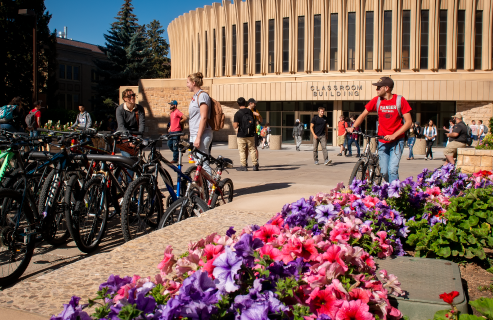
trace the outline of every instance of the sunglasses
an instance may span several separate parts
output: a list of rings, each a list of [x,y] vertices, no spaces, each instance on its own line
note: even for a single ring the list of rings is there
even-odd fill
[[[136,94],[134,93],[126,96],[129,98],[132,97],[136,97]]]

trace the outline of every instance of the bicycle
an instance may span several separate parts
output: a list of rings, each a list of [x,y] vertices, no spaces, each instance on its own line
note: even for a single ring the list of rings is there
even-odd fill
[[[381,169],[379,164],[378,149],[376,153],[372,153],[370,146],[372,138],[379,139],[383,139],[383,136],[373,136],[365,134],[361,132],[356,132],[356,131],[352,134],[357,134],[363,136],[363,139],[366,139],[366,145],[364,150],[363,155],[356,163],[350,176],[349,185],[355,180],[367,181],[370,185],[380,185],[382,182],[382,178]]]

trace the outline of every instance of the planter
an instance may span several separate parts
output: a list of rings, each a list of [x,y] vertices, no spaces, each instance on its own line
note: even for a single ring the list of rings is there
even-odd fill
[[[472,148],[459,148],[457,158],[457,167],[461,169],[463,173],[473,173],[477,172],[481,170],[491,171],[493,166],[493,150],[479,150]]]
[[[426,140],[424,139],[416,139],[413,149],[413,154],[416,155],[425,155],[426,153]]]
[[[237,136],[235,135],[228,135],[228,148],[231,149],[238,149],[237,138]]]
[[[274,150],[281,150],[281,135],[271,135],[270,140],[270,142],[269,149]]]

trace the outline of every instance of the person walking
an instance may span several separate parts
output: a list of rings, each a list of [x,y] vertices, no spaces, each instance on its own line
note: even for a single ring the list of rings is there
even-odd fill
[[[346,130],[348,126],[346,121],[345,120],[343,115],[341,115],[339,119],[338,125],[337,128],[337,145],[340,146],[340,153],[336,155],[341,157],[344,152],[345,141],[346,137]]]
[[[434,125],[433,120],[429,119],[428,126],[424,129],[424,133],[426,140],[427,150],[425,160],[428,160],[428,155],[430,158],[430,160],[434,160],[433,159],[432,147],[436,138],[437,132],[436,126]]]
[[[446,133],[451,133],[455,124],[455,120],[454,119],[450,119],[449,122],[449,128],[446,128],[444,125],[443,128],[444,129]],[[449,137],[447,140],[446,147],[450,141]]]
[[[299,119],[296,119],[295,124],[292,135],[295,140],[296,147],[296,151],[300,151],[300,147],[302,142],[303,128],[303,124],[301,124]]]
[[[168,103],[170,107],[170,120],[169,124],[168,133],[181,133],[183,130],[183,123],[189,119],[181,113],[178,109],[178,104],[176,100],[174,100]],[[178,147],[178,143],[181,137],[177,136],[173,136],[168,139],[167,144],[169,148],[173,154],[173,159],[170,163],[178,163],[179,154]]]
[[[449,163],[455,165],[455,159],[457,156],[457,148],[466,148],[467,142],[468,128],[462,120],[462,115],[459,113],[452,117],[455,118],[455,124],[453,128],[452,132],[446,134],[449,139],[449,143],[444,150],[444,154],[446,159],[445,164]]]
[[[41,114],[42,102],[43,101],[39,100],[33,103],[33,107],[34,107],[26,117],[26,121],[27,127],[30,132],[30,137],[35,137],[39,136],[39,132],[36,130],[41,127]]]
[[[246,154],[248,150],[252,159],[253,165],[253,171],[259,171],[259,167],[256,153],[255,142],[255,131],[254,114],[250,109],[246,107],[246,103],[245,98],[241,97],[236,100],[240,108],[235,114],[234,117],[233,127],[237,130],[237,141],[239,152],[241,165],[238,169],[238,171],[248,171],[247,164],[247,159]]]
[[[365,107],[363,113],[359,116],[351,127],[346,130],[350,133],[354,132],[354,128],[360,125],[370,112],[377,112],[379,125],[378,128],[378,136],[384,136],[384,139],[379,139],[378,146],[379,163],[383,177],[388,183],[399,179],[399,165],[404,147],[404,140],[405,132],[412,126],[411,111],[411,107],[404,97],[392,93],[394,82],[390,77],[383,77],[376,83],[372,83],[376,87],[377,97],[373,98]],[[404,124],[401,122],[404,118]]]
[[[263,120],[263,119],[256,107],[257,102],[254,98],[250,98],[247,103],[247,108],[251,110],[254,116],[254,121],[257,131],[257,120],[260,124]],[[258,147],[260,144],[260,139],[259,134],[255,134],[254,136],[255,142],[255,146],[257,161],[258,163],[259,158]],[[248,149],[245,154],[245,156],[248,163],[248,151]],[[248,164],[247,163],[247,166],[248,168]]]
[[[270,139],[271,131],[270,124],[271,123],[267,122],[261,132],[261,135],[263,139],[262,142],[262,150],[265,147],[269,148],[270,146]]]
[[[324,107],[318,107],[318,115],[316,115],[312,118],[310,126],[310,130],[312,134],[313,138],[313,157],[315,165],[319,165],[318,156],[318,145],[321,144],[322,151],[324,158],[324,165],[329,165],[333,160],[329,160],[326,145],[326,138],[328,130],[327,123],[327,117],[324,115],[325,109]]]
[[[9,104],[4,106],[0,108],[0,128],[11,132],[15,132],[20,131],[21,127],[22,120],[21,120],[24,115],[24,111],[21,97],[14,97]]]
[[[416,141],[416,136],[417,136],[415,123],[414,123],[408,131],[408,139],[409,155],[407,159],[408,160],[414,160],[413,148]]]
[[[90,115],[86,110],[85,112],[85,108],[83,105],[79,105],[79,114],[78,114],[74,123],[70,128],[72,129],[76,128],[79,130],[87,130],[87,129],[92,127],[92,119]]]
[[[485,136],[488,131],[488,130],[487,126],[484,125],[482,120],[478,120],[479,126],[478,125],[479,130],[478,137],[479,135],[479,140],[481,141],[483,140]]]
[[[478,141],[478,127],[475,120],[472,120],[471,123],[470,127],[472,140],[474,141]]]
[[[347,157],[352,157],[352,144],[355,143],[357,150],[357,155],[358,159],[361,156],[360,153],[359,136],[358,134],[349,134],[347,135],[348,139],[347,146],[348,152]],[[355,121],[355,117],[351,115],[350,120],[350,122],[349,127],[353,125]],[[354,127],[355,131],[359,132],[361,127],[357,126],[359,127]]]

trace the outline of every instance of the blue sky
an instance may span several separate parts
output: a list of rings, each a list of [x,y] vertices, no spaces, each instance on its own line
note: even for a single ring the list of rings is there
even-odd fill
[[[103,34],[109,30],[110,26],[124,2],[123,0],[87,0],[83,1],[65,0],[45,0],[45,5],[48,11],[53,15],[49,25],[50,30],[62,31],[65,25],[68,29],[68,38],[75,40],[98,45],[105,45],[105,40]],[[175,0],[133,0],[134,12],[137,16],[139,24],[147,24],[154,19],[159,20],[165,30],[170,22],[182,14],[206,5],[210,5],[214,2],[221,2],[217,0],[189,0],[185,1]],[[164,33],[165,38],[168,39],[167,33]]]

